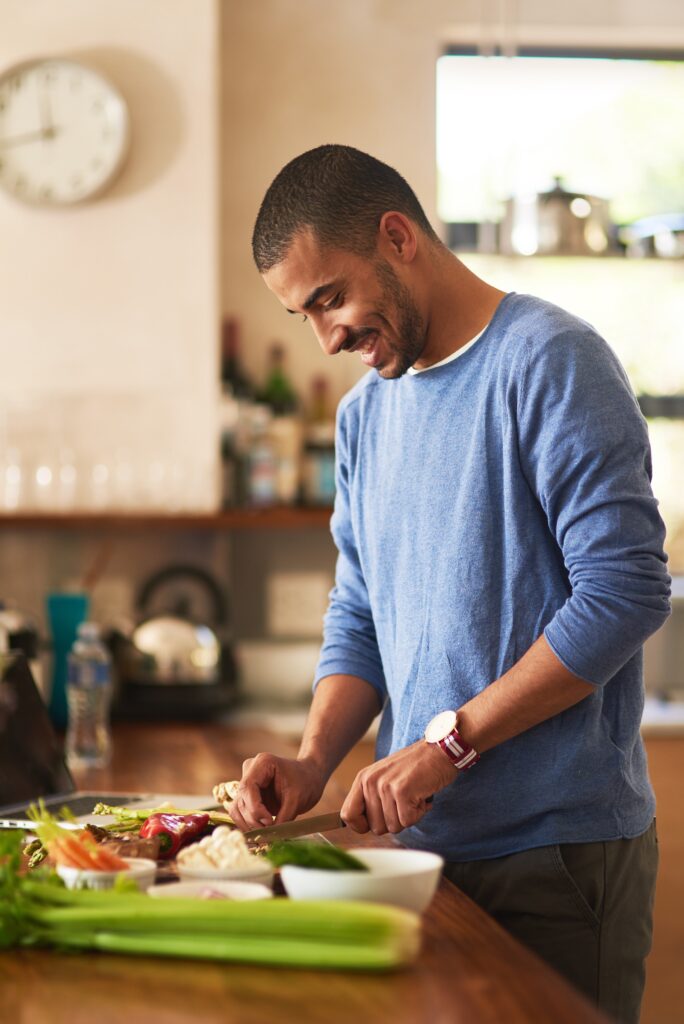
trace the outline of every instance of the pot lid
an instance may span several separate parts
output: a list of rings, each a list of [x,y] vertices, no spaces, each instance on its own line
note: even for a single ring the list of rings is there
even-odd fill
[[[196,624],[175,616],[168,615],[146,620],[133,631],[132,639],[136,648],[144,654],[153,657],[159,666],[183,663],[198,668],[209,668],[218,664],[220,657],[220,646],[217,636],[209,626]]]

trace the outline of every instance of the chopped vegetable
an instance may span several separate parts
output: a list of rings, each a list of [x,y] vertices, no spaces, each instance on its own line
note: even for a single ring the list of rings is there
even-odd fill
[[[320,843],[297,840],[297,841],[275,841],[266,853],[266,857],[276,866],[281,866],[289,864],[325,870],[339,871],[343,870],[360,871],[368,871],[368,867],[345,849],[328,843]]]
[[[230,829],[225,826],[218,826],[211,835],[204,838],[198,843],[181,850],[178,855],[178,862],[185,867],[226,869],[231,868],[249,868],[259,865],[259,858],[249,850],[243,834],[238,829]]]
[[[199,837],[209,824],[209,813],[194,813],[185,815],[166,813],[157,813],[152,815],[145,820],[140,828],[140,838],[149,838],[158,836],[160,840],[159,855],[161,859],[171,859],[176,855],[182,846],[192,842]]]
[[[21,835],[9,832],[0,835],[0,949],[16,946],[41,946],[75,950],[103,950],[111,952],[196,958],[293,966],[377,970],[396,968],[415,959],[420,945],[420,918],[416,914],[393,907],[368,903],[268,900],[251,902],[189,899],[155,900],[139,892],[67,890],[53,872],[41,867],[31,875],[21,875]]]
[[[26,844],[23,849],[24,856],[28,858],[28,868],[33,869],[47,857],[48,852],[39,839],[35,838]]]
[[[225,806],[234,799],[237,795],[239,784],[239,780],[235,780],[220,783],[213,787],[212,794],[215,800],[219,803]]]
[[[27,816],[35,823],[35,832],[38,839],[52,858],[58,865],[88,870],[115,871],[127,869],[128,865],[123,859],[101,847],[85,829],[78,831],[66,831],[46,809],[44,804],[41,800],[37,806],[32,805]]]
[[[186,816],[196,812],[177,808],[167,803],[156,807],[142,809],[107,805],[103,803],[97,803],[92,811],[93,815],[103,815],[112,816],[117,819],[114,824],[103,826],[107,828],[113,828],[120,831],[138,830],[143,822],[153,815],[161,813]],[[227,825],[234,826],[234,822],[228,814],[218,811],[208,811],[209,823],[213,825]]]

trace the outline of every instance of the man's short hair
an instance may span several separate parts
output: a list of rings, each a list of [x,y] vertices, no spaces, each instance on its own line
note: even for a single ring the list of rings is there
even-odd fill
[[[397,171],[375,158],[352,147],[340,145],[323,145],[304,153],[290,161],[278,174],[267,191],[259,210],[252,237],[253,258],[260,273],[265,273],[285,258],[295,235],[309,227],[321,246],[342,249],[368,257],[375,251],[380,221],[384,213],[393,210],[403,213],[434,241],[439,240],[413,190]]]

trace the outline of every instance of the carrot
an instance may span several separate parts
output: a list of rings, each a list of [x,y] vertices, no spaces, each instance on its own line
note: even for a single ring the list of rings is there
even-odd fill
[[[97,847],[91,851],[91,856],[95,862],[93,866],[99,869],[109,871],[123,870],[128,868],[126,861],[106,848],[101,847]]]
[[[37,807],[32,805],[27,816],[36,823],[35,831],[39,839],[55,861],[62,866],[89,870],[112,871],[124,870],[128,866],[123,859],[98,845],[87,831],[79,830],[69,833],[65,832],[58,821],[49,814],[41,800]]]
[[[49,851],[57,863],[68,866],[88,869],[92,867],[92,862],[87,852],[76,838],[67,835],[53,839],[48,845]]]
[[[52,840],[47,845],[47,849],[48,853],[54,862],[62,866],[71,867],[77,867],[69,854],[62,849],[58,841]]]

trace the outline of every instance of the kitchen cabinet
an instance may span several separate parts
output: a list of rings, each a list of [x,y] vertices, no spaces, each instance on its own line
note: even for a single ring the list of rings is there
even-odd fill
[[[609,1024],[605,1018],[559,976],[513,939],[453,885],[444,880],[424,918],[423,948],[415,964],[397,973],[366,974],[361,972],[295,970],[209,962],[117,956],[106,954],[78,955],[32,950],[4,952],[0,958],[0,1020],[49,1020],[54,1024],[71,1024],[94,1019],[104,1024],[153,1018],[159,1022],[221,1024],[344,1022],[360,1017],[369,1024],[431,1024],[443,1020],[455,1024],[548,1024]],[[260,748],[293,757],[296,743],[257,729],[239,729],[217,723],[208,726],[117,724],[114,733],[114,755],[111,767],[80,775],[81,786],[172,791],[182,777],[184,790],[207,794],[217,781],[239,777],[242,761]],[[339,776],[334,775],[313,814],[339,808],[344,792]],[[328,834],[333,841],[363,844],[367,839],[342,830]],[[373,846],[392,841],[370,837]]]

